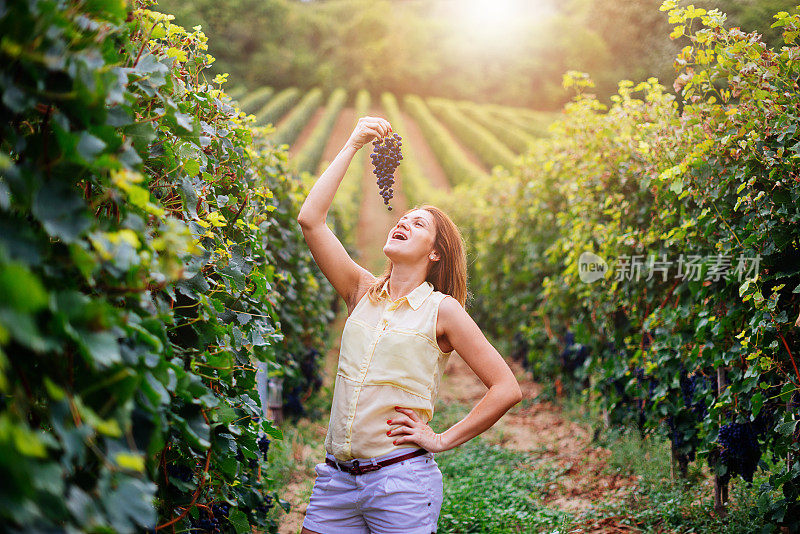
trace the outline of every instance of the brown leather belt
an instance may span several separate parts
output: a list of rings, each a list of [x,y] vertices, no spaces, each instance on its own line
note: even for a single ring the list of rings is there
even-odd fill
[[[337,462],[326,457],[326,463],[354,475],[359,475],[368,472],[374,471],[386,466],[411,458],[425,454],[429,452],[426,449],[422,448],[409,453],[392,458],[376,462],[374,465],[370,463],[368,464],[360,465],[358,460],[353,460],[352,467]]]

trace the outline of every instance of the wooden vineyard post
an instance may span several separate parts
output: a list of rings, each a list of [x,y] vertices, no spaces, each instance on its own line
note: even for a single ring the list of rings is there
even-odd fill
[[[688,479],[688,461],[687,461],[684,456],[684,460],[679,463],[680,471],[680,477],[685,480]]]
[[[274,377],[269,379],[268,384],[268,404],[269,416],[277,425],[283,422],[283,401],[282,399],[283,377]]]
[[[601,418],[605,429],[611,428],[611,421],[610,414],[604,402],[601,406]],[[597,381],[591,377],[589,377],[590,405],[599,402],[595,393]]]
[[[725,506],[728,501],[728,484],[721,481],[721,477],[715,473],[714,478],[714,508],[717,513],[723,516],[726,515],[726,508]],[[717,369],[717,397],[719,397],[725,389],[726,385],[725,369],[721,367]],[[720,416],[720,423],[722,423],[722,416]]]
[[[674,441],[674,437],[670,435],[670,447],[671,453],[670,472],[670,476],[672,481],[676,480],[677,476],[676,472],[677,460],[677,453]]]
[[[788,413],[796,413],[792,411],[800,404],[800,396],[796,390],[789,398],[786,402],[786,409]],[[794,459],[791,450],[787,452],[786,467],[787,473],[791,471]],[[797,430],[795,430],[795,440],[797,435]],[[797,320],[800,321],[800,316]]]
[[[675,480],[679,478],[686,480],[688,477],[688,462],[686,457],[680,458],[677,447],[675,443],[674,434],[671,437],[670,445],[671,453],[671,479]]]
[[[283,377],[268,377],[268,364],[265,362],[256,362],[256,388],[261,402],[262,410],[261,416],[265,419],[274,421],[277,425],[283,421],[282,400]]]

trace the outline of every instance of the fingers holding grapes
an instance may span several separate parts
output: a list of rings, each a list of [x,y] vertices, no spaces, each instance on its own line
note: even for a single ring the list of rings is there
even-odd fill
[[[390,123],[386,120],[382,118],[378,117],[372,117],[368,116],[361,119],[367,124],[378,130],[380,133],[379,137],[384,137],[390,134],[392,130]]]
[[[379,117],[364,116],[360,118],[348,142],[354,147],[358,149],[374,139],[382,138],[388,135],[392,132],[391,126],[388,121]]]

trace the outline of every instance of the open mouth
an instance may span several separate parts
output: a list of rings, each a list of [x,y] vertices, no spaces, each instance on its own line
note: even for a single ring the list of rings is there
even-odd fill
[[[404,241],[407,240],[407,237],[403,234],[399,232],[396,232],[392,234],[391,239]]]

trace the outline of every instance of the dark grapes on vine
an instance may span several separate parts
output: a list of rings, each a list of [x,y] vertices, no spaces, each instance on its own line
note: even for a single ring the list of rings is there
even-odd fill
[[[718,441],[720,447],[719,462],[727,467],[727,472],[720,478],[726,483],[732,475],[740,475],[747,483],[752,483],[754,474],[761,456],[761,451],[757,433],[751,423],[740,423],[730,422],[720,426]]]
[[[267,457],[269,449],[269,446],[271,442],[266,436],[262,435],[258,440],[257,444],[263,456],[264,461],[267,461]]]
[[[256,508],[259,513],[265,516],[268,512],[274,505],[273,499],[271,495],[265,495],[263,502],[259,504]]]
[[[182,465],[172,464],[167,465],[167,472],[170,478],[178,479],[184,482],[188,482],[192,479],[193,473],[192,469],[186,466]]]

